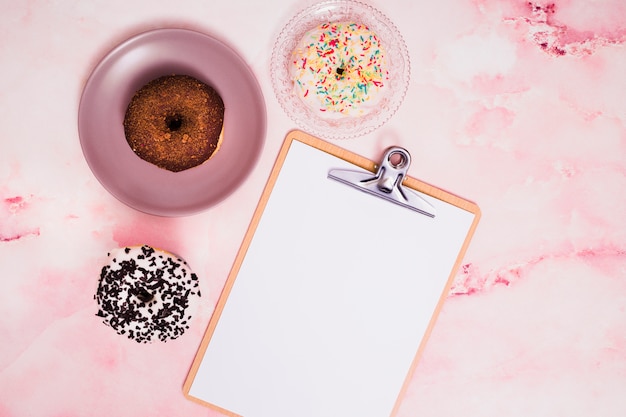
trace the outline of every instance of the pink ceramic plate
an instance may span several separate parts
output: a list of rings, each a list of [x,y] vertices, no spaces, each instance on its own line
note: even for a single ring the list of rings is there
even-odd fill
[[[164,216],[181,216],[198,212],[224,199],[240,185],[254,166],[263,147],[266,128],[266,111],[262,93],[256,79],[245,62],[232,49],[212,37],[192,31],[179,29],[161,29],[144,33],[130,39],[115,48],[96,67],[85,86],[79,107],[78,126],[82,150],[93,173],[110,193],[129,206],[147,213]],[[127,106],[134,93],[148,82],[161,75],[186,74],[201,80],[218,91],[225,103],[224,136],[220,149],[210,159],[200,166],[176,173],[162,169],[139,158],[131,149],[125,139],[123,121]]]

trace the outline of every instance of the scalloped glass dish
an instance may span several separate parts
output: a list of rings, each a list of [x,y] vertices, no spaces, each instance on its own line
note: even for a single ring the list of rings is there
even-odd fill
[[[93,70],[84,88],[79,108],[78,121],[80,143],[87,163],[98,180],[116,198],[131,207],[149,214],[172,217],[193,214],[216,204],[232,193],[247,177],[256,163],[264,144],[266,128],[266,111],[264,99],[258,82],[244,60],[229,46],[208,35],[189,30],[172,28],[154,30],[137,35],[114,48]],[[216,89],[225,103],[224,135],[220,149],[207,161],[193,168],[178,172],[169,171],[145,161],[134,153],[126,140],[123,125],[124,116],[128,105],[135,92],[148,82],[162,75],[183,74],[197,78]]]
[[[378,10],[366,4],[350,0],[330,0],[313,5],[301,11],[286,24],[275,43],[271,60],[270,68],[274,92],[283,109],[292,120],[309,133],[328,139],[346,139],[361,136],[371,132],[386,123],[398,109],[404,99],[410,78],[410,61],[405,42],[394,24]],[[377,36],[380,41],[381,49],[385,51],[389,76],[385,86],[380,92],[380,100],[374,109],[362,115],[345,115],[312,109],[299,97],[294,88],[295,81],[290,73],[290,68],[293,64],[293,52],[306,33],[323,23],[352,22],[364,25]]]

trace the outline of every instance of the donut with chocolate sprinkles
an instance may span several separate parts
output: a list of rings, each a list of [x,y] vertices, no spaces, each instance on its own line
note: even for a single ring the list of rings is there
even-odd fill
[[[140,343],[147,343],[156,340],[165,341],[178,338],[188,329],[191,317],[190,310],[190,302],[201,296],[198,279],[184,260],[168,252],[159,250],[147,245],[114,249],[108,256],[108,264],[102,268],[97,291],[94,297],[99,306],[97,316],[103,318],[103,323],[113,328],[116,332]]]

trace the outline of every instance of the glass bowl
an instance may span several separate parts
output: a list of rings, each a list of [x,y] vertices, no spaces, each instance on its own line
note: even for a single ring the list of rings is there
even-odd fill
[[[357,1],[347,0],[331,0],[315,4],[299,12],[285,25],[274,45],[270,66],[273,88],[277,98],[287,115],[302,128],[313,135],[328,139],[346,139],[361,136],[371,132],[386,123],[398,109],[404,99],[410,78],[410,64],[407,47],[396,26],[383,14],[373,7]],[[296,92],[290,69],[293,64],[293,52],[305,34],[322,23],[352,22],[364,25],[378,37],[382,49],[386,54],[388,78],[380,92],[380,100],[372,110],[362,115],[345,115],[332,111],[324,111],[309,108]]]

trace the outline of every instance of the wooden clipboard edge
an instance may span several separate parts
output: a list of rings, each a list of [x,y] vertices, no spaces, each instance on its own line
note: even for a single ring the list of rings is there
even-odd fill
[[[206,406],[231,417],[242,417],[242,416],[188,394],[192,385],[230,293],[267,204],[292,143],[296,140],[335,156],[363,169],[375,173],[378,166],[375,162],[301,131],[293,130],[287,134],[275,162],[236,257],[193,361],[183,386],[183,393],[186,398],[201,405]],[[444,289],[440,297],[400,391],[390,417],[397,415],[398,410],[428,340],[434,327],[437,318],[453,282],[454,276],[462,261],[480,219],[481,213],[480,208],[472,202],[411,177],[407,177],[402,183],[406,186],[463,209],[473,214],[474,219],[452,269]]]
[[[398,395],[390,417],[396,416],[408,389],[409,385],[416,370],[425,348],[433,330],[444,303],[448,297],[456,274],[462,263],[467,250],[475,232],[482,215],[480,208],[474,203],[452,194],[428,185],[434,194],[428,194],[473,213],[474,217],[467,234],[451,270],[445,286],[441,294],[437,304],[422,338],[420,344],[405,378],[403,385]],[[410,182],[403,183],[411,188],[418,189],[412,186],[413,181],[423,184],[425,183],[409,178]],[[436,196],[441,194],[441,198]]]
[[[227,278],[215,308],[187,376],[183,385],[183,394],[187,399],[208,407],[232,417],[243,417],[230,411],[192,396],[189,392],[196,376],[208,346],[224,308],[242,264],[244,260],[261,218],[283,165],[292,142],[289,134],[280,149],[280,150],[254,213],[250,224],[247,230],[230,272]]]

